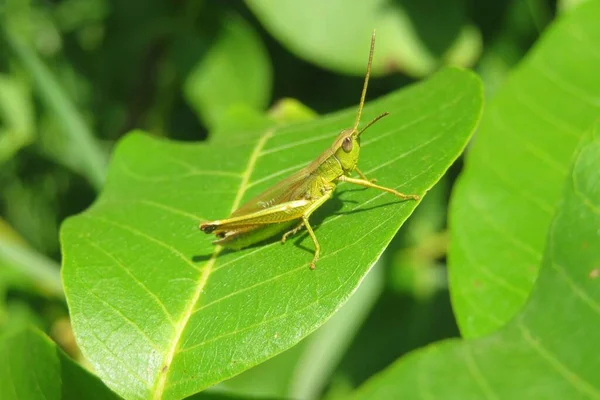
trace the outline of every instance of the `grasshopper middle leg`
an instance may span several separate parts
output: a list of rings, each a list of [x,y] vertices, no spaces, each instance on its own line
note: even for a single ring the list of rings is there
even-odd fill
[[[295,227],[288,231],[283,234],[281,241],[283,243],[285,243],[288,237],[295,234],[296,233],[304,226],[304,222],[302,221]]]
[[[355,167],[355,170],[360,177],[364,180],[373,183],[377,182],[377,179],[368,179],[364,173],[357,167]]]

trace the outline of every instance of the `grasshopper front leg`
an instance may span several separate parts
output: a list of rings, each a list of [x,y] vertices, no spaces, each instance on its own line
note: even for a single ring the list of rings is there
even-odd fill
[[[368,179],[362,171],[357,167],[355,167],[355,170],[357,173],[363,180],[368,181],[372,183],[374,183],[378,180],[376,179]]]
[[[401,193],[393,189],[377,185],[370,181],[365,179],[357,179],[351,178],[343,175],[338,178],[338,181],[343,182],[347,182],[355,184],[362,186],[376,189],[384,191],[392,194],[403,200],[413,199],[414,200],[419,200],[419,195],[409,195]]]

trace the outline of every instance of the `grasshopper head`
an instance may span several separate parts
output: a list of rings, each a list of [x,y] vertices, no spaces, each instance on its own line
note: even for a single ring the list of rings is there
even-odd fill
[[[351,128],[343,130],[338,136],[332,146],[333,153],[340,162],[344,170],[345,171],[349,172],[353,171],[358,161],[360,149],[360,135],[373,124],[382,118],[388,115],[388,112],[384,112],[375,118],[359,131],[357,128]]]
[[[344,130],[338,135],[332,147],[335,157],[338,159],[344,170],[350,172],[354,169],[358,161],[360,149],[360,138],[355,129],[350,128]]]

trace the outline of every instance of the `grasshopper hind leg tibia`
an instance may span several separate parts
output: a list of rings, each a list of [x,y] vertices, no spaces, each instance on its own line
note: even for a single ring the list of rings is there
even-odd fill
[[[317,239],[315,234],[311,227],[307,217],[303,215],[302,220],[303,218],[303,224],[306,228],[313,241],[315,247],[315,251],[312,262],[311,261],[310,268],[312,270],[314,270],[320,254],[320,246]]]

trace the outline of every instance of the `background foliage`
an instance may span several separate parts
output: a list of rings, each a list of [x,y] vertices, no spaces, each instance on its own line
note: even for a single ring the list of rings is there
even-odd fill
[[[371,28],[378,27],[378,39],[369,96],[372,100],[429,77],[446,64],[471,68],[482,78],[487,104],[463,173],[461,159],[428,194],[347,303],[321,327],[292,348],[195,397],[236,398],[385,398],[400,392],[410,398],[425,385],[431,398],[507,398],[530,389],[529,398],[600,398],[600,377],[580,332],[592,333],[598,310],[598,253],[594,251],[594,219],[598,212],[597,134],[592,127],[600,114],[600,54],[595,44],[600,41],[600,1],[566,0],[444,1],[375,0],[349,3],[340,1],[270,1],[222,2],[179,0],[0,0],[0,398],[77,398],[83,393],[101,398],[118,397],[85,368],[92,368],[75,341],[60,275],[59,227],[65,219],[90,207],[104,186],[110,158],[118,140],[132,129],[142,129],[159,140],[214,141],[219,132],[261,131],[266,125],[308,121],[358,103]],[[123,141],[125,159],[154,157],[150,144],[134,136]],[[440,339],[462,337],[473,341],[454,340],[403,355]],[[304,154],[321,150],[329,139],[311,144]],[[325,123],[316,135],[344,127]],[[372,159],[373,167],[390,155],[377,153]],[[125,182],[112,200],[133,189]],[[201,199],[183,198],[192,207],[203,204]],[[525,376],[514,372],[525,367],[532,373]],[[569,314],[570,318],[554,318],[554,313]],[[295,258],[308,255],[296,248]],[[26,360],[40,360],[36,369]],[[589,214],[585,225],[576,219]],[[451,381],[457,391],[445,391]],[[555,258],[563,268],[553,268]],[[231,166],[240,166],[232,155]]]

